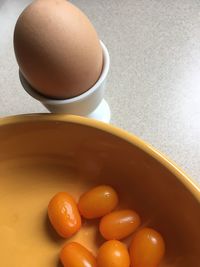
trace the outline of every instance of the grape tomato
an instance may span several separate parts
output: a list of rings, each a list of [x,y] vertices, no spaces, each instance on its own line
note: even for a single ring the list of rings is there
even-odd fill
[[[150,228],[144,228],[140,230],[134,235],[132,242],[130,246],[130,254],[131,264],[135,267],[158,267],[158,265],[161,261],[164,255],[165,247],[164,241],[161,235],[156,231]]]
[[[82,216],[88,219],[92,219],[101,217],[109,213],[110,212],[117,206],[118,202],[118,196],[116,192],[112,187],[106,185],[102,185],[94,188],[85,193],[80,197],[78,205],[79,210]]]
[[[50,221],[52,225],[56,231],[61,237],[66,238],[70,237],[74,234],[80,229],[81,225],[81,218],[75,201],[72,196],[65,192],[58,192],[50,201],[48,207],[48,216]]]
[[[114,211],[106,215],[101,219],[99,227],[100,232],[105,239],[108,240],[115,239],[120,240],[128,236],[134,232],[140,224],[140,218],[138,214],[135,211],[126,209],[128,210],[122,210]]]

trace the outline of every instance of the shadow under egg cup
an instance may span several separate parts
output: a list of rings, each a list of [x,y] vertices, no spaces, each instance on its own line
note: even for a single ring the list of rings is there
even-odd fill
[[[55,113],[62,113],[83,116],[99,120],[105,122],[109,123],[111,115],[110,110],[108,103],[104,100],[104,95],[106,80],[108,73],[110,65],[110,59],[108,51],[105,45],[100,41],[102,47],[103,55],[103,66],[101,74],[97,81],[92,87],[82,94],[75,97],[60,100],[54,99],[49,98],[39,93],[33,88],[31,86],[24,77],[19,70],[19,75],[21,83],[26,92],[34,98],[42,103],[50,112]]]

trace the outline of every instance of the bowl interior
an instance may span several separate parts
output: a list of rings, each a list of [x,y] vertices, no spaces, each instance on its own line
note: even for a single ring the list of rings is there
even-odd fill
[[[153,227],[161,232],[166,242],[166,256],[160,267],[196,267],[200,259],[200,233],[199,229],[200,221],[200,206],[199,199],[194,195],[199,193],[195,187],[184,185],[185,177],[180,173],[168,168],[168,164],[163,164],[163,160],[159,161],[159,157],[153,157],[154,153],[150,148],[142,149],[146,146],[136,139],[127,135],[119,130],[114,130],[111,126],[107,126],[84,119],[67,119],[66,116],[42,116],[22,117],[2,120],[0,127],[0,240],[1,259],[2,266],[26,266],[51,267],[59,266],[58,255],[62,245],[71,240],[76,240],[85,245],[95,253],[98,247],[103,241],[99,234],[97,227],[98,221],[83,222],[83,227],[79,233],[69,240],[60,239],[51,227],[47,218],[47,206],[50,199],[54,194],[60,191],[66,191],[70,193],[78,200],[81,193],[93,186],[101,184],[110,184],[118,191],[120,198],[120,207],[133,208],[141,215],[142,225]],[[129,244],[130,237],[124,241]]]

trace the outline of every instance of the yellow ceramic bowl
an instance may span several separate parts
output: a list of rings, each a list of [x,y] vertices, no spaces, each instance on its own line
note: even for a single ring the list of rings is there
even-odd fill
[[[62,115],[26,115],[0,119],[0,256],[0,265],[6,267],[18,266],[23,267],[52,267],[59,266],[58,255],[63,243],[68,241],[60,239],[50,227],[47,217],[47,206],[50,198],[59,191],[66,191],[70,193],[77,199],[82,192],[95,185],[102,184],[110,184],[119,192],[121,207],[133,208],[141,215],[143,224],[153,227],[161,232],[166,242],[166,255],[161,267],[200,267],[200,190],[179,168],[150,146],[129,133],[105,124],[84,118]],[[85,245],[95,253],[102,240],[96,227],[97,221],[85,222],[81,230],[72,240],[76,240]]]

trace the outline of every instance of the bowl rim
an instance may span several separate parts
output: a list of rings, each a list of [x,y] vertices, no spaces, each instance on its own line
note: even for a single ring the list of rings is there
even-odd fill
[[[103,131],[111,134],[132,144],[140,149],[152,157],[163,165],[167,169],[176,176],[176,177],[186,188],[200,204],[200,187],[197,182],[190,177],[174,162],[147,142],[141,139],[132,133],[131,133],[116,126],[92,119],[75,115],[62,114],[40,113],[35,113],[33,114],[23,114],[11,116],[0,118],[0,127],[8,125],[12,125],[17,124],[29,122],[39,122],[37,121],[44,122],[48,121],[61,122],[68,122],[76,124],[83,125]]]

